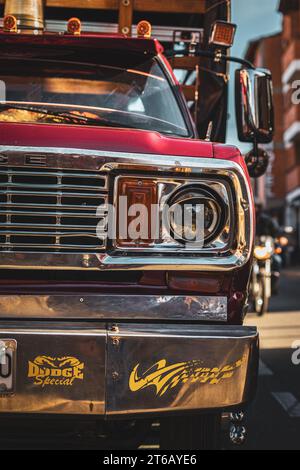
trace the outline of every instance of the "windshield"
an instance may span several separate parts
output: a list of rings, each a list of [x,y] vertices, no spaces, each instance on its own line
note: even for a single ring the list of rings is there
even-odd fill
[[[102,64],[96,65],[83,63],[33,59],[10,58],[5,60],[5,66],[0,66],[0,79],[5,85],[5,99],[1,96],[0,107],[0,122],[15,122],[83,125],[87,125],[130,128],[149,130],[184,137],[189,135],[183,115],[171,87],[158,62],[153,58],[133,67],[119,66],[118,62],[114,64]]]

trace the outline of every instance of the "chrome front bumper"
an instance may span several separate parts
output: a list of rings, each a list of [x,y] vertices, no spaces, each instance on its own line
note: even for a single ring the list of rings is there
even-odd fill
[[[226,409],[245,404],[251,400],[255,391],[258,359],[258,335],[255,328],[220,326],[137,324],[117,324],[89,323],[13,322],[0,322],[0,339],[13,339],[17,341],[16,392],[10,396],[0,396],[0,413],[69,414],[112,418],[117,415],[121,416],[159,414],[172,411]]]

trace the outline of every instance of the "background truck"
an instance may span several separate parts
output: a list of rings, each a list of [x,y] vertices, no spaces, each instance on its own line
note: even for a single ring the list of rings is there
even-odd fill
[[[0,412],[2,443],[19,435],[48,441],[53,433],[71,436],[72,445],[77,445],[76,436],[85,434],[105,438],[105,447],[138,448],[154,419],[160,424],[160,446],[166,449],[217,448],[220,444],[221,412],[232,412],[231,438],[236,441],[244,439],[243,412],[255,394],[258,354],[257,329],[242,326],[247,307],[254,234],[254,209],[249,175],[244,158],[236,147],[224,145],[227,119],[228,61],[241,62],[236,74],[237,123],[240,140],[254,143],[249,169],[257,168],[263,158],[256,145],[271,141],[273,129],[272,85],[269,71],[254,69],[250,63],[229,56],[236,26],[230,23],[229,1],[179,1],[161,2],[142,0],[71,2],[60,2],[24,1],[5,1],[0,39],[1,87],[0,130]],[[188,207],[189,223],[175,213]],[[144,214],[130,212],[135,204],[149,211]],[[199,230],[196,221],[200,212],[203,224]]]

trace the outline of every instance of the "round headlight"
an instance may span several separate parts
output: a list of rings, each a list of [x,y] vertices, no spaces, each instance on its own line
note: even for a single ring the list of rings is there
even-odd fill
[[[216,239],[224,228],[227,213],[227,209],[220,195],[214,190],[205,186],[195,185],[191,185],[181,189],[171,196],[168,202],[168,223],[171,235],[176,240],[182,243],[197,243],[205,245]]]

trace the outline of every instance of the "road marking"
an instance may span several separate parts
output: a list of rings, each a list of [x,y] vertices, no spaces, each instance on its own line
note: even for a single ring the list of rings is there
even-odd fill
[[[288,392],[272,392],[273,396],[276,400],[288,414],[291,418],[296,418],[300,417],[300,404],[297,399],[294,395]]]
[[[140,450],[148,450],[159,449],[160,447],[157,443],[156,445],[152,444],[154,445],[142,445],[137,448]]]
[[[272,376],[274,375],[272,370],[260,359],[259,362],[259,375],[262,376]]]

